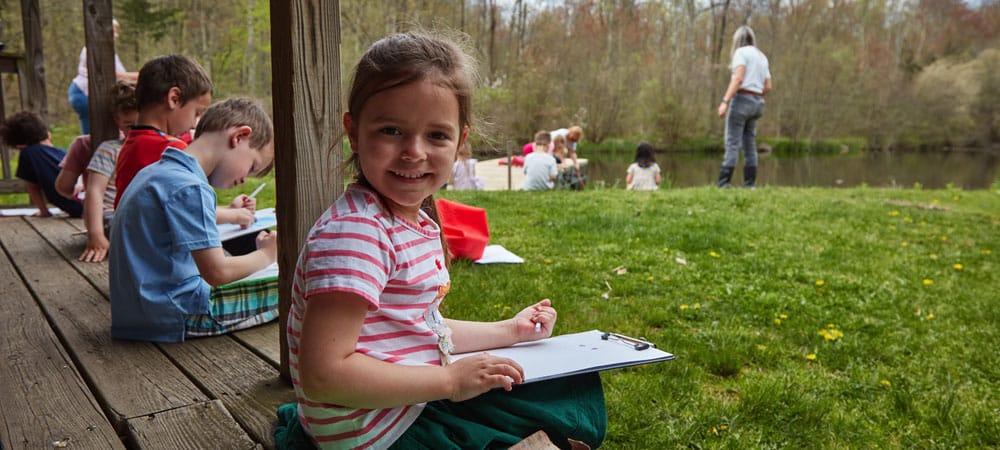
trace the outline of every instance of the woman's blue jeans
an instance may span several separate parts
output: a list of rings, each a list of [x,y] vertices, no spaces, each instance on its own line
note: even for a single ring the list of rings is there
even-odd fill
[[[89,123],[89,101],[88,97],[75,83],[71,82],[68,91],[68,98],[71,106],[77,114],[80,122],[81,134],[90,134]]]
[[[725,154],[722,168],[735,168],[738,161],[741,146],[744,153],[744,167],[756,167],[758,156],[755,142],[756,126],[757,120],[762,116],[764,107],[764,100],[762,96],[740,93],[732,98],[727,113],[725,135]]]

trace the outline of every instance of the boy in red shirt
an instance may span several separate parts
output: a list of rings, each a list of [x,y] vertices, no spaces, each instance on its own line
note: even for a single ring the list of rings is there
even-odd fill
[[[115,183],[117,190],[115,201],[116,207],[128,185],[141,169],[159,160],[167,146],[183,150],[188,144],[176,137],[194,128],[198,119],[211,103],[212,84],[203,67],[187,56],[173,54],[160,56],[148,61],[140,70],[136,90],[136,98],[139,114],[136,124],[132,126],[120,151],[115,172]],[[227,207],[217,208],[217,224],[230,223],[248,227],[254,220],[255,200],[245,195],[240,195]]]

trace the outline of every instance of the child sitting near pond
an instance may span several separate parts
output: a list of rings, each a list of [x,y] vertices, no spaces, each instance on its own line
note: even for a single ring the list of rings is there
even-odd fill
[[[525,157],[524,164],[524,169],[525,177],[523,183],[523,190],[549,190],[553,189],[558,172],[557,164],[555,158],[546,151],[534,151]],[[551,141],[551,137],[548,132],[540,131],[535,134],[534,141],[534,148],[539,149],[547,149]]]
[[[256,236],[257,250],[242,256],[229,257],[223,252],[216,224],[216,194],[213,188],[227,189],[244,183],[247,176],[258,176],[270,170],[274,155],[272,122],[260,105],[249,99],[231,99],[210,107],[199,122],[195,140],[185,151],[168,146],[159,161],[139,171],[120,200],[112,221],[109,274],[112,319],[111,332],[113,338],[167,342],[180,342],[189,337],[217,335],[261,324],[277,318],[277,281],[275,277],[225,286],[250,275],[275,262],[277,254],[277,233],[263,231]]]
[[[661,169],[655,161],[653,147],[647,143],[641,143],[637,148],[634,162],[628,166],[626,182],[628,190],[657,190],[662,181]]]
[[[483,180],[476,175],[475,168],[478,160],[471,158],[471,151],[467,142],[459,148],[456,160],[453,164],[451,181],[450,185],[453,190],[483,190]]]
[[[36,113],[29,111],[22,111],[10,115],[0,126],[0,134],[5,144],[19,150],[18,165],[15,176],[23,180],[31,202],[38,210],[37,216],[47,217],[51,215],[47,203],[50,202],[72,217],[80,217],[83,211],[83,204],[77,200],[61,195],[56,189],[56,180],[60,171],[59,164],[65,155],[65,150],[52,146],[51,134],[45,121]]]

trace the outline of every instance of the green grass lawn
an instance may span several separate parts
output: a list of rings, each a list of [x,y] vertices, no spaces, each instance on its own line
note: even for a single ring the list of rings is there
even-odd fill
[[[1000,444],[1000,227],[1000,183],[987,190],[764,188],[756,190],[701,188],[640,192],[607,189],[578,192],[443,192],[440,196],[487,209],[492,240],[525,258],[525,264],[481,266],[459,260],[451,268],[453,286],[444,308],[449,317],[476,320],[501,320],[540,298],[551,298],[560,313],[556,334],[598,329],[645,337],[678,356],[675,361],[602,372],[610,425],[604,449],[716,448],[997,448]],[[219,194],[221,205],[267,181],[258,198],[260,208],[275,206],[273,174]]]
[[[616,190],[537,192],[446,192],[441,196],[487,209],[493,242],[525,257],[525,264],[480,266],[457,260],[452,267],[453,286],[444,313],[455,318],[486,320],[506,318],[536,299],[551,298],[560,312],[556,334],[598,329],[645,337],[678,356],[675,361],[602,372],[610,422],[605,448],[937,448],[1000,447],[1000,225],[1000,188],[984,191],[766,188],[753,191],[698,188],[645,193]]]

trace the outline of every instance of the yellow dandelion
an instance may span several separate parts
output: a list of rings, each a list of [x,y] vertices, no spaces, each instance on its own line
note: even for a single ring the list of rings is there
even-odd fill
[[[722,431],[726,431],[728,428],[728,426],[724,424],[723,424],[719,426],[719,430]]]
[[[952,200],[956,201],[960,199],[960,196],[956,195],[954,195],[953,197],[952,195]]]
[[[890,231],[896,231],[897,229],[897,227],[893,225],[891,225],[888,227]]]
[[[692,305],[692,308],[695,309],[700,309],[700,303],[696,303]]]
[[[936,316],[932,313],[928,313],[926,317],[926,320],[933,320]]]
[[[709,254],[709,256],[716,258],[720,258],[720,254],[719,254],[714,251],[710,251]]]
[[[907,241],[904,241],[899,244],[903,247],[907,247],[909,245]]]
[[[710,430],[712,434],[718,434],[718,430],[716,426],[712,426]]]
[[[774,319],[774,324],[777,325],[781,325],[781,319],[777,318]]]
[[[895,217],[900,215],[900,212],[897,210],[893,210],[895,211],[892,211],[888,214],[892,217]]]
[[[931,201],[932,204],[937,204],[939,203],[939,199],[935,198],[934,197]]]
[[[830,334],[836,339],[842,338],[845,335],[839,330],[834,329],[830,331]]]
[[[788,319],[788,316],[786,314],[782,313],[777,316],[781,319]]]
[[[958,263],[957,263],[952,266],[954,270],[960,271],[964,269],[964,267],[962,264]]]
[[[827,328],[831,329],[835,329],[836,328],[835,324],[831,323],[829,323],[828,325],[827,323]]]
[[[756,346],[757,350],[762,351],[766,350],[766,345],[760,344],[759,344]]]
[[[942,235],[940,238],[940,241],[943,242],[947,242],[949,239],[950,238],[946,235]]]
[[[652,276],[648,276],[647,279],[648,282],[652,282],[654,279],[654,277]]]
[[[821,287],[825,285],[825,281],[821,279],[815,281],[815,284],[817,287]]]
[[[681,304],[683,305],[680,305],[679,309],[683,311],[683,310],[687,310],[689,307],[689,305],[685,304]]]
[[[980,252],[984,255],[991,255],[991,253],[992,253],[990,249],[985,249]]]
[[[929,258],[933,260],[937,260],[938,259],[938,255],[933,253],[929,255]]]
[[[927,278],[928,279],[923,279],[922,284],[926,286],[932,285],[935,282],[931,279]]]
[[[752,242],[748,242],[747,245],[747,246],[751,248],[755,248],[756,246],[756,244]]]
[[[806,355],[806,359],[810,361],[813,361],[817,359],[817,355],[815,353],[811,353]]]
[[[891,382],[888,380],[884,379],[880,381],[880,383],[881,385],[887,387],[891,387]]]
[[[549,258],[545,258],[544,261],[545,264],[552,264],[553,260]]]
[[[903,222],[908,223],[912,223],[913,221],[913,219],[908,216],[907,216],[903,218]]]

